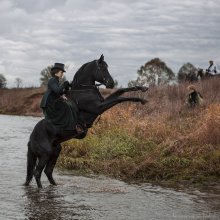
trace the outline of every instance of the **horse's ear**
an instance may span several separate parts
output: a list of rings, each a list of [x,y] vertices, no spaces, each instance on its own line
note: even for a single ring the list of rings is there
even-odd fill
[[[100,63],[104,61],[104,55],[102,54],[99,59],[98,62]]]

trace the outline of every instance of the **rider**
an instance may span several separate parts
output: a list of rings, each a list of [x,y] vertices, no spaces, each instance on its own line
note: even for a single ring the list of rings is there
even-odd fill
[[[213,61],[211,59],[209,62],[209,66],[207,70],[206,68],[206,73],[209,75],[215,75],[217,73],[216,66],[215,66]]]
[[[59,81],[62,79],[64,72],[66,72],[64,68],[64,64],[60,63],[55,63],[53,67],[51,69],[51,77],[48,82],[48,87],[46,92],[44,93],[40,106],[43,110],[44,116],[45,114],[45,119],[47,120],[56,126],[62,128],[62,129],[67,131],[76,130],[77,134],[79,134],[83,132],[83,130],[81,126],[77,124],[78,112],[78,110],[76,106],[70,101],[69,101],[65,95],[69,89],[70,85],[68,81],[66,81],[62,84],[61,85]]]

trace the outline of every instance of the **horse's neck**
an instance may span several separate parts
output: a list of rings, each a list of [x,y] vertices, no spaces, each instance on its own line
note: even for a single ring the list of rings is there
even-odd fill
[[[73,87],[77,88],[83,86],[95,86],[95,81],[93,79],[84,77],[77,77],[75,78],[74,78],[72,87],[75,88]]]
[[[88,86],[95,86],[94,72],[96,71],[95,67],[97,66],[93,64],[95,63],[93,62],[89,62],[91,63],[85,64],[80,68],[80,69],[75,75],[73,81],[73,87]]]

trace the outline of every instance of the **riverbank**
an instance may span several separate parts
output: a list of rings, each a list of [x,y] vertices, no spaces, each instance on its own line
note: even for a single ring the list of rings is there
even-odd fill
[[[86,173],[93,172],[110,176],[128,181],[135,181],[159,183],[164,185],[185,186],[217,185],[220,181],[220,104],[219,95],[220,82],[215,80],[197,83],[196,86],[204,97],[204,101],[203,106],[192,108],[185,107],[185,99],[187,92],[187,85],[153,88],[146,95],[150,102],[144,106],[137,104],[122,104],[104,113],[101,119],[89,132],[86,138],[82,140],[77,140],[73,139],[63,144],[63,149],[58,163],[59,167]],[[138,93],[136,95],[144,97],[144,94]]]
[[[21,88],[15,89],[17,88],[9,89],[0,89],[0,114],[16,115],[31,116],[42,116],[42,111],[40,108],[40,104],[39,104],[44,92],[45,92],[45,88],[41,87],[39,88]]]
[[[81,173],[93,173],[102,174],[129,181],[153,182],[158,184],[181,185],[202,185],[206,184],[211,185],[219,182],[220,170],[220,96],[220,84],[219,80],[210,80],[197,83],[196,86],[203,96],[204,100],[203,106],[192,108],[185,107],[185,99],[187,92],[187,84],[182,84],[178,86],[165,86],[151,88],[147,93],[132,93],[136,96],[147,98],[150,101],[145,105],[133,103],[127,103],[116,106],[102,115],[101,120],[95,124],[88,134],[86,138],[82,140],[77,140],[73,139],[64,143],[62,151],[57,166],[63,169],[75,170]],[[31,115],[40,116],[42,115],[39,103],[44,91],[40,88],[33,89],[7,90],[0,90],[0,109],[1,113],[24,115]]]
[[[219,146],[220,116],[220,105],[216,104],[206,109],[198,109],[181,113],[181,117],[168,117],[163,116],[163,120],[158,116],[160,118],[145,118],[133,116],[134,107],[130,106],[126,106],[126,111],[119,108],[115,108],[103,115],[101,121],[92,129],[84,140],[77,140],[73,139],[63,144],[63,149],[59,161],[60,167],[72,170],[80,170],[80,172],[93,172],[108,175],[128,181],[134,180],[148,182],[193,185],[219,181],[220,171],[220,151]]]

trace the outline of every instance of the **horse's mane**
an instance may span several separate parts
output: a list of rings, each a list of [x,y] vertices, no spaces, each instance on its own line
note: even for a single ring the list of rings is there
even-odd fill
[[[78,73],[83,71],[85,67],[89,62],[84,64],[77,70],[76,74],[78,74]]]
[[[77,85],[77,81],[78,75],[79,75],[83,72],[84,72],[85,67],[90,64],[94,62],[96,60],[92,61],[91,61],[84,64],[78,69],[73,78],[72,85],[72,86]]]

